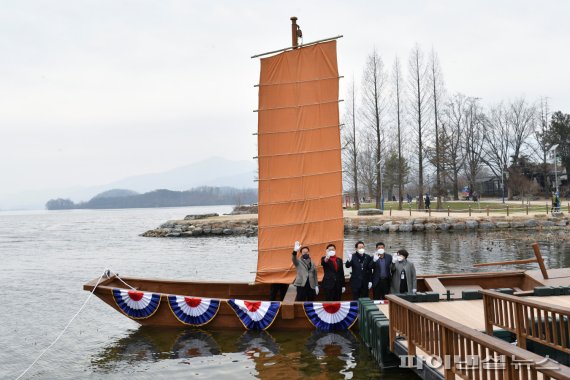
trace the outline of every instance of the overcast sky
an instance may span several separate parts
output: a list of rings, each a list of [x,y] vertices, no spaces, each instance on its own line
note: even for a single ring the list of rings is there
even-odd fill
[[[341,80],[341,95],[353,75],[358,83],[366,57],[375,47],[389,67],[396,54],[405,63],[414,44],[418,43],[427,51],[433,46],[439,55],[447,90],[479,97],[486,103],[523,96],[532,101],[548,95],[551,109],[570,112],[570,22],[570,3],[563,1],[292,1],[181,1],[121,0],[15,1],[0,0],[0,194],[32,189],[102,184],[133,175],[166,170],[214,156],[237,160],[250,159],[256,155],[255,138],[250,134],[256,130],[257,91],[253,86],[259,79],[259,60],[249,58],[253,54],[290,46],[290,16],[297,16],[306,42],[342,34],[338,47],[339,70],[347,79]]]

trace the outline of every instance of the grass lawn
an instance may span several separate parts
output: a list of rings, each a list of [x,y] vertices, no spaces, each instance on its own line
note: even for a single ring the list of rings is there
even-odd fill
[[[452,212],[468,212],[470,206],[473,213],[486,213],[487,206],[489,208],[489,212],[500,213],[506,213],[507,206],[509,207],[509,211],[518,212],[526,210],[526,207],[519,203],[504,204],[496,202],[487,202],[483,201],[479,202],[467,201],[450,201],[446,202],[443,202],[441,212],[446,212],[448,209]],[[398,202],[389,201],[384,203],[384,210],[390,210],[388,209],[397,210],[398,208]],[[529,207],[529,212],[546,212],[546,209],[544,205],[533,205]],[[410,204],[403,202],[403,210],[408,210],[411,205],[412,211],[417,209],[417,205],[415,201]],[[361,208],[375,208],[375,203],[366,203],[361,204]],[[436,212],[436,202],[431,202],[431,206],[432,212]],[[352,207],[347,210],[356,210]]]

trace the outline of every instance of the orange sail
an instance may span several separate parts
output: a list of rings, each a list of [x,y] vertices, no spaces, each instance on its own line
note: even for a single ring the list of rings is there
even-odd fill
[[[328,243],[334,243],[337,248],[337,256],[342,258],[343,246],[342,177],[338,100],[339,93],[336,40],[287,51],[261,60],[258,119],[259,205],[258,234],[258,261],[256,283],[291,283],[295,276],[295,269],[291,261],[291,253],[296,240],[309,247],[314,262],[318,265]]]

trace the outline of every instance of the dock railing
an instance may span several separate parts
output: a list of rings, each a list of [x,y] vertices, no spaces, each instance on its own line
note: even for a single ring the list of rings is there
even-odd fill
[[[540,377],[544,379],[570,379],[570,368],[528,351],[453,321],[394,295],[388,295],[389,305],[390,333],[390,350],[394,352],[396,338],[404,337],[407,343],[408,357],[416,356],[419,348],[430,358],[425,358],[428,364],[442,371],[445,379],[455,379],[456,375],[465,379],[536,379]]]
[[[570,338],[569,331],[570,309],[554,305],[488,290],[482,290],[485,319],[485,329],[487,334],[492,335],[493,325],[516,334],[518,347],[526,348],[527,340],[531,340],[551,348],[570,354]]]

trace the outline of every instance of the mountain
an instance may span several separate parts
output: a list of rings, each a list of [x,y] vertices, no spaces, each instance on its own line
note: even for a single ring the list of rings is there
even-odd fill
[[[162,172],[127,177],[123,179],[106,184],[87,187],[76,187],[44,189],[38,184],[37,189],[13,193],[0,193],[0,210],[35,209],[44,209],[46,200],[59,198],[70,199],[77,203],[89,200],[98,194],[113,189],[129,189],[139,193],[143,193],[159,189],[165,189],[182,191],[202,186],[231,187],[238,189],[257,188],[257,184],[253,180],[256,175],[257,166],[254,160],[230,160],[219,157],[211,157],[201,161]]]
[[[98,194],[93,197],[92,200],[96,199],[109,198],[122,198],[140,194],[135,191],[130,190],[126,189],[112,189]]]

